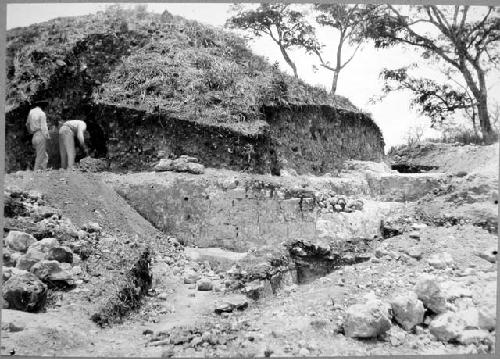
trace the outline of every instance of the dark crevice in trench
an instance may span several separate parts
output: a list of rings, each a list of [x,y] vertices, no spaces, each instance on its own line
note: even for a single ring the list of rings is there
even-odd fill
[[[328,246],[320,246],[301,241],[296,241],[288,246],[290,256],[296,267],[297,279],[297,284],[305,284],[313,281],[345,266],[364,262],[370,259],[370,255],[368,253],[372,251],[369,245],[371,240],[363,238],[353,238],[348,240]]]
[[[428,172],[432,170],[435,170],[439,168],[438,166],[426,166],[420,165],[400,164],[395,164],[391,166],[391,170],[395,170],[401,173],[421,173]]]

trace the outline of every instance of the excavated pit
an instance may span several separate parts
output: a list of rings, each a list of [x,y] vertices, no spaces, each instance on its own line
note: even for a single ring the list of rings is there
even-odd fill
[[[398,171],[400,173],[423,173],[439,169],[439,166],[429,166],[421,165],[401,164],[393,164],[390,169]]]

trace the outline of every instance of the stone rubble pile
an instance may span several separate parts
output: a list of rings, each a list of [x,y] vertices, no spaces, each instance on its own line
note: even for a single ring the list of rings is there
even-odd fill
[[[153,168],[157,172],[168,171],[181,172],[185,172],[195,174],[203,174],[205,171],[205,167],[201,164],[197,162],[199,162],[197,158],[185,155],[181,155],[178,159],[168,159],[166,158],[160,159],[159,163]]]
[[[359,211],[363,210],[364,204],[362,200],[358,199],[348,199],[344,196],[337,195],[332,191],[326,193],[320,192],[315,193],[315,200],[318,206],[323,209],[327,212],[331,213],[336,212],[342,212],[351,213],[355,211]]]
[[[482,296],[480,300],[474,299],[472,291],[459,282],[451,280],[446,280],[434,275],[424,274],[419,277],[413,290],[396,292],[386,303],[372,292],[365,296],[360,303],[352,305],[346,309],[342,324],[345,336],[355,338],[383,338],[389,336],[391,341],[398,341],[394,334],[394,330],[405,331],[409,333],[430,333],[434,339],[446,343],[452,343],[466,345],[483,345],[490,349],[494,344],[496,321],[496,292],[495,283],[491,282],[485,290],[486,295]],[[399,329],[394,329],[392,322],[398,325]],[[405,336],[401,333],[396,336]]]
[[[93,244],[98,240],[100,233],[100,227],[96,223],[87,225],[80,229],[74,226],[68,219],[64,219],[53,209],[46,206],[42,195],[35,192],[26,192],[6,190],[4,194],[7,212],[5,229],[6,235],[3,239],[3,265],[2,269],[3,293],[2,307],[31,312],[37,312],[44,309],[47,299],[48,290],[71,289],[84,282],[84,274],[82,268],[82,258],[92,250]]]

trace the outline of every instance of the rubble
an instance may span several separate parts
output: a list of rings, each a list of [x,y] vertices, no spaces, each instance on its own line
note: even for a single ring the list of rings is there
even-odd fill
[[[5,239],[6,244],[11,250],[22,252],[26,252],[29,246],[36,242],[36,239],[31,235],[27,233],[18,231],[10,231]]]
[[[2,286],[3,299],[8,303],[9,308],[30,312],[37,312],[43,309],[45,306],[47,298],[48,290],[47,286],[38,279],[34,274],[28,272],[12,275]]]
[[[183,155],[177,159],[173,160],[169,159],[161,159],[157,165],[153,168],[157,172],[167,171],[182,172],[186,172],[194,174],[201,174],[205,172],[205,168],[202,164],[198,163],[198,159]]]
[[[412,291],[407,291],[409,292],[398,293],[390,302],[394,317],[397,322],[402,325],[403,328],[408,331],[412,330],[416,325],[423,322],[424,314],[424,308],[423,304],[417,297],[416,293]]]
[[[344,323],[344,332],[347,337],[362,338],[375,338],[384,333],[391,328],[390,318],[387,304],[378,299],[370,298],[363,304],[357,304],[349,307],[346,311],[346,317]]]

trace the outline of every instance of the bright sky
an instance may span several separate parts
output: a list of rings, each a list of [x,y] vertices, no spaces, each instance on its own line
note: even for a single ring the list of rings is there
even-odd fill
[[[351,100],[355,105],[370,113],[382,130],[387,147],[397,144],[404,143],[408,132],[411,127],[422,126],[426,127],[425,136],[436,137],[440,134],[430,128],[430,122],[424,117],[419,116],[416,111],[409,109],[409,95],[404,93],[394,93],[379,103],[371,104],[368,99],[380,94],[382,83],[379,78],[379,73],[384,67],[395,68],[413,62],[416,57],[416,53],[410,50],[406,51],[400,49],[382,50],[376,50],[368,45],[357,54],[349,65],[341,72],[338,85],[337,94],[345,96]],[[7,4],[7,30],[15,27],[26,26],[58,17],[84,15],[103,10],[107,4],[99,3],[70,3],[52,4]],[[181,3],[147,3],[147,10],[160,13],[167,9],[172,14],[216,26],[223,26],[230,14],[229,9],[231,5],[224,3]],[[315,58],[295,51],[293,58],[297,66],[299,77],[310,84],[322,86],[329,90],[331,83],[332,73],[326,70],[313,71],[313,64],[317,62]],[[250,46],[255,53],[267,57],[271,63],[278,61],[282,70],[291,73],[278,48],[270,39],[262,38],[250,42]],[[500,103],[499,85],[495,84],[490,91],[490,96]],[[319,34],[320,38],[328,40],[332,39],[332,32],[322,31]],[[323,58],[333,58],[334,53],[335,39],[332,45]],[[134,4],[127,3],[124,7],[133,7]]]

